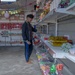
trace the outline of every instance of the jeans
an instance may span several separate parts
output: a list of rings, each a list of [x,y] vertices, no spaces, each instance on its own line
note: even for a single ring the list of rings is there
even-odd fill
[[[30,42],[32,43],[30,45],[25,42],[25,56],[26,62],[28,62],[33,50],[33,48],[32,39]]]

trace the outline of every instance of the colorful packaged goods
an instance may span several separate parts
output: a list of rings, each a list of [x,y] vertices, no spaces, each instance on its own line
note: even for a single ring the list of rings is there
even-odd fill
[[[61,46],[61,50],[66,51],[64,52],[69,52],[70,49],[73,48],[73,45],[69,43],[65,43]]]
[[[50,41],[51,45],[56,46],[61,46],[63,43],[67,43],[67,39],[66,39],[62,36],[50,36],[49,39],[49,43]]]
[[[57,64],[56,67],[58,74],[59,75],[64,75],[62,74],[63,66],[65,65],[61,64]]]
[[[75,2],[75,0],[61,0],[60,4],[59,5],[60,8],[65,8],[69,6]]]

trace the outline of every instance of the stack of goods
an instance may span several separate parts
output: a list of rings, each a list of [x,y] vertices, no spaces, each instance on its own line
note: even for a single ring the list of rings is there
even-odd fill
[[[75,0],[61,0],[60,4],[59,5],[60,8],[65,8],[74,3],[75,1]]]
[[[36,46],[39,42],[40,44],[40,40],[36,38],[34,39],[34,43]]]
[[[47,53],[46,49],[43,49],[45,48],[41,46],[38,51],[37,49],[36,51],[36,55],[37,55],[40,66],[41,70],[42,70],[44,75],[50,75],[50,65],[53,65],[51,64],[55,61],[54,60],[53,58],[49,56],[48,51]]]
[[[45,38],[43,39],[48,41],[49,35],[46,35],[42,38]]]
[[[58,64],[56,66],[56,62],[55,64],[54,60],[43,46],[41,46],[37,49],[39,50],[36,50],[36,55],[37,55],[40,66],[41,69],[43,73],[43,75],[57,75],[59,73],[61,73],[63,66],[64,65]],[[56,73],[57,71],[57,74]]]
[[[44,34],[42,34],[41,37],[42,39],[47,40],[48,40],[49,36],[50,35]]]
[[[65,43],[61,46],[61,50],[66,51],[64,52],[69,52],[71,48],[72,50],[73,46],[73,45],[69,43]]]
[[[52,1],[48,1],[45,5],[43,9],[43,11],[40,16],[40,19],[41,21],[43,17],[47,14],[48,14],[48,13],[50,10],[50,2]]]
[[[56,64],[58,65],[53,64],[50,68],[50,75],[63,75],[62,70],[63,72],[63,64]]]
[[[61,50],[62,50],[74,56],[75,56],[75,45],[73,45],[69,43],[65,43],[61,46]]]
[[[38,19],[42,20],[44,18],[45,14],[43,11],[40,15],[40,18]]]
[[[67,38],[65,38],[62,36],[50,36],[49,39],[50,44],[54,46],[60,46],[64,43],[67,43]]]
[[[36,46],[39,42],[40,44],[40,41],[37,36],[34,36],[34,40],[33,38],[34,42],[34,43]]]
[[[50,1],[46,3],[43,9],[46,15],[48,12],[49,12],[50,8]]]

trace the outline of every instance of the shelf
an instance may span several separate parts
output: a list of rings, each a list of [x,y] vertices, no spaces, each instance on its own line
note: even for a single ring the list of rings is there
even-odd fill
[[[56,23],[57,20],[66,16],[71,15],[75,15],[75,12],[73,11],[68,11],[67,12],[68,8],[58,8],[56,9],[55,9],[49,12],[43,19],[38,22],[38,24],[43,22],[43,21],[47,22]],[[75,5],[75,4],[74,3],[74,5]],[[69,6],[69,8],[70,8],[70,7]]]
[[[22,34],[9,34],[12,36],[22,36]]]
[[[66,58],[70,60],[75,63],[75,56],[70,55],[69,53],[65,53],[65,52],[61,50],[61,47],[55,47],[48,43],[48,41],[45,41],[43,38],[39,39],[43,42],[49,52],[53,57],[54,58],[61,58],[59,59],[63,58],[66,59]]]
[[[37,35],[38,39],[42,40],[40,41],[43,42],[43,43],[46,47],[49,52],[53,57],[54,58],[65,58],[65,54],[67,54],[61,50],[60,47],[54,47],[47,42],[49,41],[45,41],[43,38],[39,38]]]
[[[71,54],[66,54],[66,56],[65,57],[75,63],[75,56],[69,55]]]
[[[12,44],[12,46],[24,46],[24,44]]]
[[[75,3],[72,4],[65,9],[68,10],[75,9]]]
[[[53,57],[54,58],[65,58],[66,53],[63,51],[62,51],[60,47],[55,47],[48,43],[48,41],[45,41],[45,40],[41,38],[41,40],[44,44],[45,46],[46,44],[47,49],[49,52]]]
[[[19,28],[15,28],[11,29],[11,31],[14,30],[20,30],[21,32],[21,29]]]

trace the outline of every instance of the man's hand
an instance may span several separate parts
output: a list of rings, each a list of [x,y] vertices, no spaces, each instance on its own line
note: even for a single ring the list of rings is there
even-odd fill
[[[27,44],[31,45],[29,44],[31,44],[30,41],[27,40],[27,42],[26,40]]]

